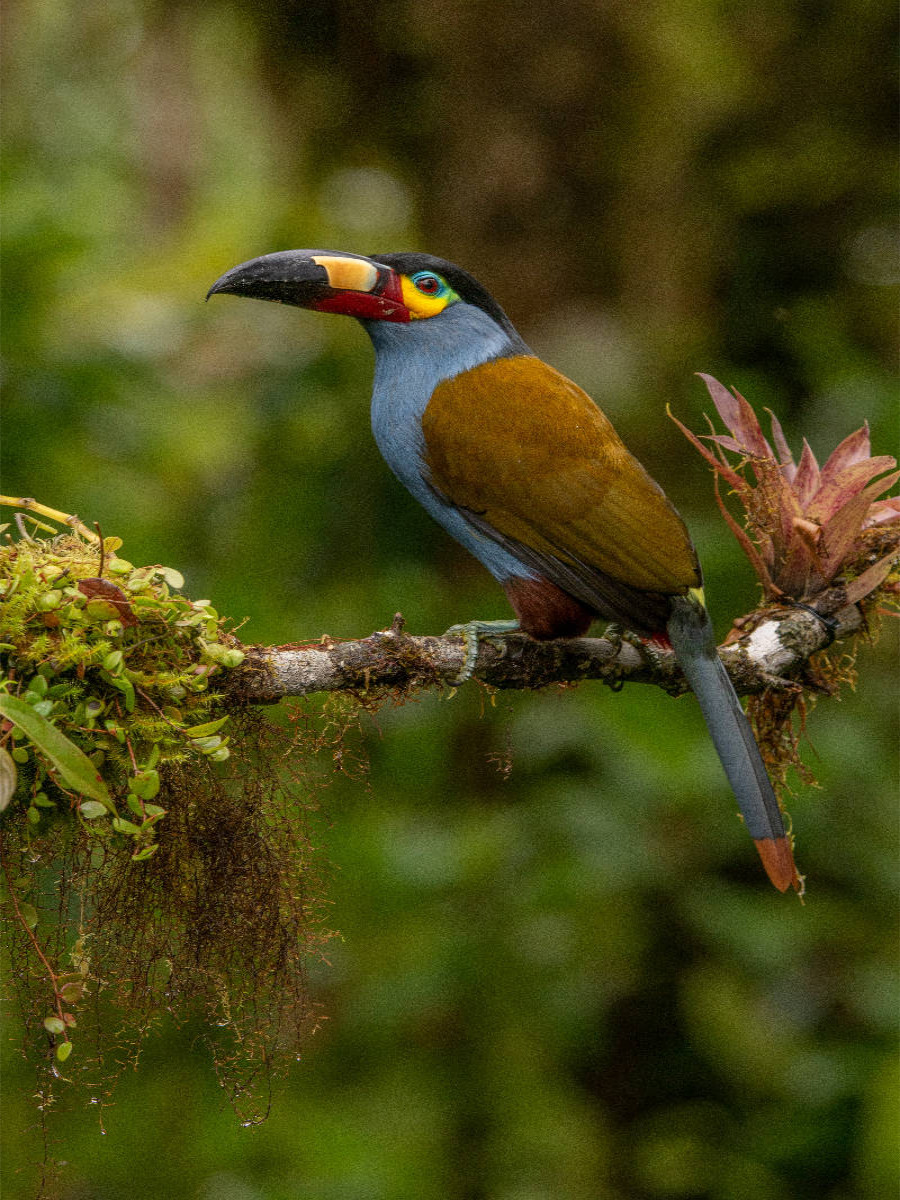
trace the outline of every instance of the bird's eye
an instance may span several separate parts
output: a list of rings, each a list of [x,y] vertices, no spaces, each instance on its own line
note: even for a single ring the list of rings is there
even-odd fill
[[[447,286],[441,278],[430,272],[418,272],[410,277],[417,290],[428,296],[435,296],[440,294]]]

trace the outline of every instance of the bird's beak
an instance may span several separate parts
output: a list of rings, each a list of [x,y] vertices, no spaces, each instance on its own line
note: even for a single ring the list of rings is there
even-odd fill
[[[209,290],[207,297],[222,293],[268,300],[315,310],[343,314],[363,319],[405,322],[410,321],[410,313],[403,301],[400,279],[394,269],[361,256],[322,250],[292,250],[264,255],[234,267],[219,278]]]

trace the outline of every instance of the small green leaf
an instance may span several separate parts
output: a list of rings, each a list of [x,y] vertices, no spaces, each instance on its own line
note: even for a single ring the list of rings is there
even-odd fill
[[[101,816],[105,815],[110,811],[105,804],[98,801],[91,800],[80,803],[79,810],[84,818],[88,820],[93,820]]]
[[[39,611],[51,611],[59,607],[62,602],[62,591],[58,589],[52,589],[38,596],[36,600],[36,604]]]
[[[99,596],[89,598],[84,606],[84,613],[89,621],[99,623],[118,618],[118,610],[112,602]]]
[[[23,920],[29,929],[34,929],[38,922],[38,913],[35,907],[29,903],[20,903],[19,908],[20,913]]]
[[[62,986],[60,990],[60,997],[67,1003],[75,1003],[82,999],[85,990],[83,982],[71,982]]]
[[[127,574],[134,570],[133,564],[127,560],[116,557],[111,560],[108,565],[108,569],[111,573],[118,574]]]
[[[195,738],[192,743],[193,747],[199,750],[203,753],[210,753],[219,748],[222,744],[222,738],[217,735],[212,735],[214,736]]]
[[[180,572],[172,568],[166,567],[156,567],[156,574],[161,576],[169,586],[178,589],[184,588],[184,577]]]
[[[194,613],[191,615],[180,619],[175,623],[177,627],[181,627],[188,628],[198,626],[204,622],[204,615],[201,613]]]
[[[188,738],[199,738],[206,737],[215,733],[225,725],[229,719],[227,715],[219,719],[185,729],[184,732]]]
[[[159,847],[158,843],[154,843],[154,844],[144,847],[131,855],[133,861],[142,861],[147,859],[157,852]]]
[[[11,751],[11,756],[15,762],[22,764],[29,762],[29,753],[26,747],[22,746],[17,746]]]
[[[15,791],[17,783],[17,769],[13,755],[19,752],[14,750],[12,755],[4,748],[0,746],[0,813],[6,809]]]
[[[26,813],[28,821],[32,824],[37,825],[40,821],[40,812],[35,806],[29,806]]]
[[[130,713],[134,710],[135,702],[135,691],[132,682],[125,675],[117,676],[104,671],[101,676],[109,683],[120,691],[121,691],[124,697],[126,711]]]
[[[168,607],[160,598],[152,594],[146,595],[137,594],[133,596],[130,602],[132,609],[136,610],[153,608],[158,609]]]
[[[157,770],[143,770],[136,773],[129,781],[133,792],[143,799],[147,800],[151,799],[158,794],[160,787],[160,778]]]
[[[53,766],[68,786],[81,794],[94,798],[111,807],[111,803],[105,783],[85,754],[60,731],[33,708],[18,698],[0,694],[0,714],[23,730],[40,752]]]
[[[49,798],[45,792],[39,791],[35,796],[33,801],[34,805],[40,808],[55,808],[56,806],[54,801]]]
[[[61,1063],[65,1062],[71,1054],[73,1046],[72,1041],[63,1041],[56,1047],[55,1054],[57,1060]]]
[[[221,662],[230,649],[225,645],[215,641],[200,641],[200,648],[203,654],[214,662]]]
[[[48,1032],[55,1035],[61,1034],[65,1032],[65,1024],[59,1017],[53,1016],[44,1017],[43,1024]]]
[[[106,655],[102,664],[104,669],[112,673],[122,666],[124,659],[123,654],[121,650],[115,650]]]
[[[118,832],[127,834],[133,836],[140,833],[140,827],[132,822],[120,817],[114,817],[112,821],[113,828]]]
[[[43,674],[38,674],[28,682],[27,691],[30,693],[35,693],[39,699],[46,695],[49,686],[47,678]]]
[[[131,790],[138,793],[138,796],[144,800],[152,800],[160,789],[160,774],[155,770],[140,770],[131,777]]]

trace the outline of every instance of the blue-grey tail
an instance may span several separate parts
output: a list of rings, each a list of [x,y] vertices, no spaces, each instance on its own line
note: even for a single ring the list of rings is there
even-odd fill
[[[678,661],[697,698],[716,749],[736,798],[747,829],[756,844],[770,879],[781,892],[798,881],[789,840],[786,834],[780,808],[748,720],[717,652],[712,624],[706,609],[693,595],[674,598],[667,631]]]

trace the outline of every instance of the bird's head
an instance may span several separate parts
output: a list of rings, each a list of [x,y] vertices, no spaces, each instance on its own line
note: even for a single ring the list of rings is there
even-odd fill
[[[353,316],[365,322],[377,321],[401,324],[425,320],[437,320],[456,305],[470,305],[483,311],[509,335],[517,336],[505,313],[482,285],[460,267],[430,255],[412,252],[366,256],[326,250],[290,250],[265,255],[233,267],[212,285],[207,297],[222,293],[267,300],[314,310]]]

